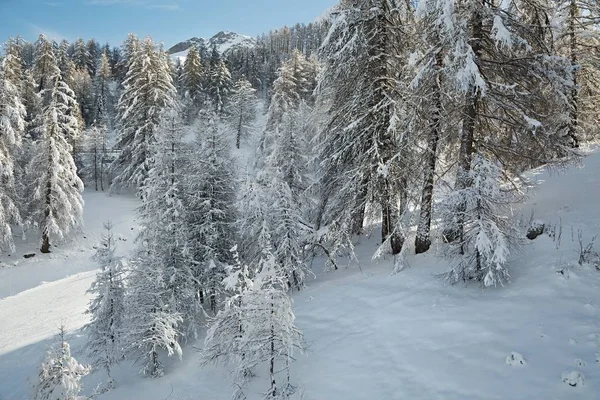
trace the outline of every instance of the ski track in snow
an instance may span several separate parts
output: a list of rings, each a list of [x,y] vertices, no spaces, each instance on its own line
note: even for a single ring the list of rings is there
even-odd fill
[[[581,229],[585,241],[600,231],[600,209],[596,206],[600,193],[600,152],[584,160],[585,168],[572,168],[556,175],[541,171],[531,174],[543,183],[521,210],[526,220],[533,209],[535,217],[551,225],[562,221],[563,232],[560,246],[545,234],[527,245],[521,253],[514,254],[509,268],[513,280],[508,286],[483,290],[475,286],[445,286],[433,276],[448,269],[449,263],[431,254],[408,257],[411,268],[391,277],[392,260],[370,261],[376,247],[375,239],[363,238],[357,248],[364,275],[355,266],[321,274],[305,290],[294,295],[297,324],[304,332],[309,349],[292,366],[292,376],[306,391],[307,398],[317,400],[391,399],[490,400],[597,400],[600,396],[600,365],[596,360],[600,351],[600,273],[590,266],[577,266],[577,229]],[[29,397],[28,379],[34,378],[46,346],[51,343],[61,321],[69,329],[74,356],[84,363],[85,334],[79,330],[89,319],[84,313],[90,298],[85,293],[94,277],[96,267],[89,259],[101,232],[101,222],[110,216],[115,224],[115,234],[128,240],[119,242],[119,253],[124,254],[131,248],[137,229],[133,210],[137,202],[131,198],[86,192],[86,239],[78,239],[68,250],[59,248],[48,257],[40,255],[0,271],[0,400],[21,400]],[[205,399],[229,400],[231,393],[226,367],[199,367],[197,352],[188,345],[182,362],[174,359],[167,362],[167,376],[157,380],[141,378],[129,359],[115,370],[118,388],[97,398],[101,400],[163,400],[168,397],[177,400]],[[247,391],[249,400],[260,399],[268,384],[264,366]],[[571,387],[560,378],[574,370],[586,376],[583,386]],[[86,395],[104,378],[101,371],[84,379]],[[506,359],[514,351],[526,359],[526,365],[507,365]],[[23,251],[35,249],[35,243],[21,246]]]

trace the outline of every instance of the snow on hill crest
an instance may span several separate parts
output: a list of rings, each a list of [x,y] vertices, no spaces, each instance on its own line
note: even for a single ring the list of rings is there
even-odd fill
[[[214,46],[216,46],[217,50],[221,55],[232,50],[243,48],[253,48],[256,44],[256,40],[252,37],[229,31],[220,31],[209,39],[198,37],[194,37],[176,44],[169,49],[168,53],[177,58],[185,59],[189,50],[192,45],[200,46],[204,45],[209,50]]]

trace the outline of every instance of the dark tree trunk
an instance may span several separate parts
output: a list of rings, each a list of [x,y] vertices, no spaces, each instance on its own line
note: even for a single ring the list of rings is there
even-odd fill
[[[430,235],[432,215],[432,204],[434,185],[434,180],[437,158],[437,147],[440,135],[441,107],[441,85],[439,72],[443,65],[442,55],[440,51],[436,56],[436,81],[432,88],[432,98],[433,108],[429,126],[429,131],[423,189],[421,199],[420,215],[415,242],[415,251],[417,255],[428,251],[431,245],[431,240]]]

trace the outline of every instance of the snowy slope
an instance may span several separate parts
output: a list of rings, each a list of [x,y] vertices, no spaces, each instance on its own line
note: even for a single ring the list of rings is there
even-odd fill
[[[224,54],[232,50],[243,48],[253,48],[256,44],[256,40],[249,36],[243,35],[233,32],[225,31],[221,31],[209,39],[195,37],[179,43],[171,47],[168,52],[174,58],[178,58],[184,61],[187,56],[189,49],[192,45],[205,46],[210,51],[214,45],[220,54]]]
[[[600,386],[600,273],[591,266],[577,266],[577,232],[580,228],[585,242],[600,230],[600,209],[596,206],[600,193],[600,152],[585,159],[581,168],[573,167],[560,174],[538,171],[533,176],[542,183],[522,210],[527,218],[533,209],[536,218],[552,226],[562,226],[561,243],[545,235],[529,243],[521,253],[514,255],[509,269],[513,280],[509,286],[483,290],[477,287],[445,286],[433,276],[450,268],[445,262],[431,254],[409,257],[410,268],[391,277],[392,260],[370,261],[376,246],[375,238],[363,238],[357,248],[361,269],[353,264],[339,271],[320,273],[307,289],[294,296],[298,327],[303,329],[310,350],[293,365],[293,379],[304,387],[308,399],[346,400],[361,399],[470,400],[599,399]],[[93,277],[88,259],[91,249],[78,253],[64,253],[63,263],[73,265],[68,272],[87,271],[36,287],[36,265],[23,263],[11,269],[30,279],[32,289],[0,300],[0,400],[19,400],[27,398],[26,378],[34,376],[47,344],[62,318],[73,333],[72,342],[75,357],[85,360],[81,353],[86,338],[77,329],[86,322],[85,309],[87,302],[84,292]],[[140,378],[127,360],[116,373],[118,388],[100,396],[99,400],[228,399],[231,392],[226,368],[220,367],[200,368],[196,351],[190,347],[184,350],[184,361],[170,360],[165,378],[154,380]],[[129,225],[134,226],[131,199],[86,195],[86,221],[108,215],[122,222],[116,233],[128,234]],[[259,399],[267,387],[266,368],[259,372],[248,392],[250,400]],[[585,377],[584,386],[572,387],[560,380],[562,373],[577,371]],[[88,394],[104,378],[101,372],[84,380]],[[513,352],[524,357],[525,365],[508,365],[505,360]],[[56,267],[59,254],[57,250],[51,263]],[[322,262],[315,260],[315,271],[320,270]]]

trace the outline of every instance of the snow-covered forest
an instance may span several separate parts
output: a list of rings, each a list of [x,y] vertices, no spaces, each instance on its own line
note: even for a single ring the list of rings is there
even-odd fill
[[[0,377],[0,400],[149,399],[459,399],[597,399],[600,388],[600,252],[594,244],[600,229],[600,156],[595,149],[600,138],[600,3],[583,0],[422,0],[342,0],[315,23],[286,27],[244,42],[228,43],[225,32],[208,41],[195,38],[167,50],[159,41],[130,34],[120,46],[102,45],[94,39],[56,42],[41,34],[33,44],[17,37],[7,39],[0,57]]]

